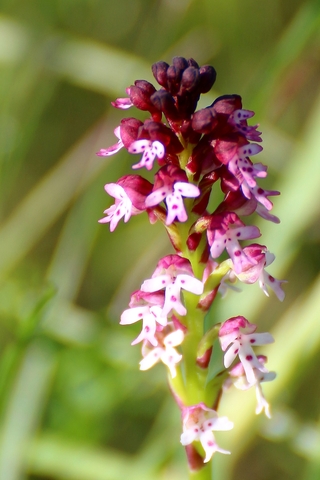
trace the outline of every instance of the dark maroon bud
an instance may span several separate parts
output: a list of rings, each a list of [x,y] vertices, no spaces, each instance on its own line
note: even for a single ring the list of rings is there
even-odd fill
[[[172,130],[161,122],[158,122],[147,119],[144,123],[143,127],[139,132],[139,138],[148,138],[152,141],[160,141],[166,148],[166,153],[179,153],[183,150],[183,146],[181,144],[179,140]]]
[[[197,132],[207,134],[211,132],[218,123],[215,113],[212,108],[208,107],[194,113],[192,117],[192,128]]]
[[[210,347],[204,354],[202,357],[197,358],[197,364],[200,368],[205,369],[207,369],[208,368],[211,357],[212,351],[212,347]],[[210,304],[211,305],[212,301]]]
[[[150,111],[152,112],[155,108],[150,99],[151,95],[156,92],[155,87],[150,83],[144,80],[137,80],[134,85],[130,87],[130,98],[134,106],[139,109],[145,111]]]
[[[216,73],[215,69],[211,66],[207,65],[200,67],[200,78],[199,89],[201,94],[207,93],[212,87],[215,82],[216,78]]]
[[[191,59],[188,59],[188,62],[189,66],[195,67],[195,68],[199,69],[199,65],[193,58],[189,58]]]
[[[182,70],[179,69],[174,66],[170,66],[167,71],[167,79],[168,89],[172,95],[176,95],[178,92],[180,88],[180,83],[182,75]]]
[[[191,120],[185,120],[180,127],[180,132],[185,140],[192,144],[197,144],[199,141],[201,137],[201,133],[195,132],[192,127],[191,122]]]
[[[142,177],[138,175],[127,175],[120,178],[117,183],[124,188],[131,201],[136,208],[140,210],[145,210],[145,201],[147,196],[152,192],[153,186],[149,181]]]
[[[201,193],[200,196],[195,199],[192,211],[193,212],[199,215],[203,215],[206,209],[209,202],[210,197],[213,184],[219,179],[219,174],[215,171],[205,174],[199,184],[199,188]]]
[[[188,61],[183,57],[174,57],[172,61],[174,67],[180,70],[181,71],[185,70],[189,65],[188,66]]]
[[[152,72],[155,78],[159,84],[165,88],[167,87],[167,70],[169,66],[166,62],[162,61],[153,64],[152,67]]]
[[[224,194],[228,194],[231,191],[237,191],[240,187],[240,185],[238,179],[231,174],[226,166],[222,166],[222,167],[219,172],[221,180],[221,189]]]
[[[192,91],[196,90],[199,84],[200,80],[200,75],[199,70],[194,67],[190,66],[185,70],[184,71],[182,75],[181,81],[180,94],[184,91],[192,92]]]
[[[199,94],[196,92],[189,92],[185,91],[181,94],[177,95],[177,101],[176,99],[177,108],[182,118],[186,120],[190,119],[191,115],[195,112],[199,98]]]
[[[137,87],[147,95],[150,97],[154,92],[155,94],[156,89],[151,83],[145,80],[136,80],[135,82],[135,86]]]
[[[221,96],[216,99],[212,105],[212,106],[217,114],[223,114],[228,115],[232,114],[235,110],[243,108],[242,107],[241,97],[239,95],[233,94],[235,95],[227,95]]]
[[[232,158],[234,157],[237,152],[239,144],[239,140],[238,135],[234,134],[230,134],[230,135],[217,139],[214,144],[214,151],[216,156],[219,160],[223,164],[227,165]]]
[[[171,164],[167,164],[160,168],[155,175],[154,180],[154,185],[153,190],[157,190],[161,188],[171,182],[173,183],[178,181],[179,182],[188,182],[187,176],[185,172],[177,166]]]
[[[177,121],[181,118],[175,105],[175,102],[171,94],[165,90],[159,90],[152,95],[150,99],[155,108],[163,112],[165,116],[169,119],[173,121]]]
[[[123,120],[122,118],[120,125],[120,129],[121,139],[126,149],[127,148],[131,145],[131,143],[137,140],[138,136],[139,128],[144,125],[141,121],[135,118],[124,118]]]
[[[215,214],[218,214],[226,212],[233,212],[241,208],[244,204],[248,203],[248,199],[244,196],[241,189],[236,190],[238,191],[229,191],[226,195],[224,199],[219,205],[215,211]],[[253,204],[252,209],[248,214],[254,213],[256,205],[254,204]]]
[[[200,243],[202,235],[203,234],[196,232],[194,232],[190,234],[187,239],[187,245],[189,250],[191,251],[195,251],[198,247]]]

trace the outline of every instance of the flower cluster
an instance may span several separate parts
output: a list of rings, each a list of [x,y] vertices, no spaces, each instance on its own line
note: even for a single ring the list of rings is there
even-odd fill
[[[113,155],[123,149],[133,155],[140,155],[137,161],[132,161],[132,170],[155,170],[153,184],[138,174],[129,174],[112,183],[105,185],[106,192],[115,199],[115,203],[105,210],[101,223],[110,223],[110,230],[114,231],[122,217],[125,223],[134,215],[146,212],[151,223],[162,222],[168,234],[175,252],[160,259],[152,277],[144,281],[138,290],[132,294],[129,306],[121,315],[121,326],[143,321],[141,332],[131,345],[142,343],[141,370],[147,370],[160,361],[167,367],[171,391],[182,413],[183,432],[180,441],[186,448],[190,469],[197,470],[212,458],[213,452],[230,453],[218,447],[212,432],[216,430],[230,430],[233,424],[225,417],[218,417],[217,410],[221,393],[232,384],[241,389],[255,387],[257,395],[257,413],[263,411],[270,417],[269,405],[262,393],[261,383],[275,379],[275,373],[265,369],[266,357],[254,354],[253,347],[272,343],[273,337],[267,333],[255,333],[257,327],[241,316],[230,318],[221,324],[213,318],[210,326],[204,330],[204,318],[219,292],[223,293],[237,280],[249,284],[258,283],[267,296],[272,289],[281,301],[284,297],[281,282],[264,270],[275,259],[266,246],[249,242],[261,236],[259,227],[246,223],[246,218],[254,213],[271,222],[278,223],[279,219],[271,213],[273,205],[269,197],[279,195],[277,191],[263,189],[258,182],[267,176],[267,167],[260,163],[253,163],[251,158],[261,152],[261,133],[256,126],[247,125],[255,112],[243,109],[240,95],[225,95],[218,98],[208,107],[196,110],[200,95],[208,92],[215,82],[216,72],[212,66],[199,66],[195,60],[175,56],[171,66],[165,62],[156,62],[152,67],[153,76],[161,87],[157,88],[146,80],[138,80],[126,89],[127,97],[118,99],[112,103],[115,108],[126,110],[134,107],[145,112],[147,118],[143,121],[133,117],[124,118],[114,132],[118,140],[113,146],[101,150],[96,154],[103,157]],[[213,348],[221,348],[224,353],[224,370],[214,379],[206,380],[205,372],[211,360]]]

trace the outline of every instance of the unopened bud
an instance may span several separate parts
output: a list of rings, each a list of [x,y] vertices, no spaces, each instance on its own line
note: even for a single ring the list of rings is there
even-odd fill
[[[185,91],[191,92],[196,90],[199,84],[200,80],[200,75],[199,70],[194,67],[190,66],[185,70],[184,71],[182,75],[180,92]]]
[[[197,132],[207,134],[211,132],[218,122],[215,113],[213,109],[209,107],[210,108],[205,108],[194,113],[192,119],[192,128]]]
[[[137,80],[134,85],[130,87],[130,98],[134,106],[141,110],[146,111],[154,110],[155,107],[150,100],[150,98],[156,91],[155,87],[147,81],[143,80]]]
[[[209,92],[215,82],[216,78],[216,73],[215,69],[211,66],[205,65],[207,66],[202,66],[200,69],[200,82],[199,86],[200,92],[201,93],[203,94]]]
[[[169,67],[169,66],[165,61],[161,61],[154,63],[152,66],[152,72],[155,78],[159,84],[165,88],[167,87],[167,71]]]
[[[180,116],[176,107],[175,102],[171,94],[165,90],[159,90],[152,95],[150,99],[152,103],[158,110],[162,111],[167,118],[173,121],[176,121],[180,119]]]

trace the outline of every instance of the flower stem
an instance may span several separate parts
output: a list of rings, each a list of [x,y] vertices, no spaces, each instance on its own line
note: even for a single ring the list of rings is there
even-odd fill
[[[204,467],[197,471],[190,471],[189,475],[189,479],[192,480],[211,480],[212,478],[212,464],[211,466],[212,459],[211,461],[207,463]]]

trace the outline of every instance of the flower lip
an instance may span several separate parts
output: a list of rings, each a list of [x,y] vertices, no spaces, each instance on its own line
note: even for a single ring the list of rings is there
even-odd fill
[[[205,463],[209,462],[216,451],[225,454],[230,454],[230,452],[219,447],[214,438],[213,431],[227,431],[233,429],[233,423],[226,417],[219,417],[216,411],[207,407],[203,402],[189,407],[184,407],[182,411],[183,421],[183,432],[180,439],[181,444],[185,446],[199,440],[205,452],[205,457],[203,461]]]
[[[254,384],[256,377],[256,371],[267,372],[267,371],[263,364],[259,360],[255,354],[252,347],[273,343],[275,341],[270,333],[250,333],[255,332],[256,326],[247,321],[244,317],[233,317],[225,322],[225,324],[220,328],[219,337],[222,350],[226,352],[224,356],[224,364],[225,368],[229,368],[238,355],[242,364],[249,384]]]
[[[142,157],[138,163],[132,166],[133,169],[136,169],[144,167],[148,170],[152,169],[155,158],[162,159],[165,154],[165,150],[164,146],[161,142],[157,141],[153,141],[144,139],[134,141],[128,148],[129,153],[133,153],[134,154],[139,153],[143,153]]]
[[[181,344],[184,338],[184,334],[182,330],[172,330],[172,324],[168,324],[166,328],[157,335],[157,332],[155,336],[159,344],[154,348],[150,348],[149,342],[145,340],[142,349],[143,358],[140,362],[140,370],[146,370],[151,368],[161,360],[168,368],[173,379],[176,375],[176,365],[181,361],[182,357],[175,348]]]

